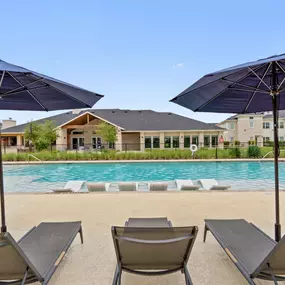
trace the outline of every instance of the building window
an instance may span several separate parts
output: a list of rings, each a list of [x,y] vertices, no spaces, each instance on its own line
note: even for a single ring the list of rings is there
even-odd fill
[[[263,129],[270,129],[270,122],[263,122]]]
[[[151,148],[151,137],[145,137],[145,147],[146,149]]]
[[[184,136],[184,148],[189,148],[191,143],[191,139],[190,136]]]
[[[204,138],[204,147],[210,147],[210,135],[205,135]]]
[[[228,125],[228,129],[233,130],[235,129],[235,123],[233,122],[229,122]]]
[[[250,128],[254,128],[254,117],[249,117],[249,120]]]
[[[263,137],[263,141],[264,145],[268,145],[266,144],[270,141],[270,137]]]
[[[230,137],[230,142],[234,142],[234,137]]]
[[[173,136],[173,148],[179,148],[179,136]]]
[[[284,122],[282,121],[279,122],[279,127],[280,129],[284,129]]]
[[[195,144],[197,147],[199,143],[199,137],[197,136],[192,136],[192,144]]]
[[[160,138],[158,137],[153,137],[153,148],[160,148]]]
[[[218,146],[218,136],[216,135],[212,135],[211,137],[211,141],[212,147],[214,147]]]
[[[283,142],[284,140],[284,136],[280,136],[279,139],[279,141]]]
[[[73,135],[83,135],[84,133],[84,131],[77,131],[75,130],[71,132]]]
[[[164,141],[164,147],[167,148],[171,148],[171,137],[169,136],[165,136]]]

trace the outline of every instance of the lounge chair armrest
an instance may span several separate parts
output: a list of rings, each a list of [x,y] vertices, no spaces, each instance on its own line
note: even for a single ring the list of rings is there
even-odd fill
[[[191,234],[189,235],[188,235],[176,238],[171,239],[157,240],[148,240],[138,239],[127,237],[119,236],[121,237],[116,236],[115,238],[118,240],[122,240],[135,243],[152,244],[166,244],[178,242],[184,240],[191,239],[195,238],[195,235]]]

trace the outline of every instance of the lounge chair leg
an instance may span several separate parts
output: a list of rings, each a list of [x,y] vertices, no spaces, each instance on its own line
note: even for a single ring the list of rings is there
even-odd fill
[[[22,281],[21,284],[22,285],[24,285],[26,281],[27,276],[29,268],[27,268]]]
[[[82,245],[83,243],[83,233],[82,226],[81,226],[79,231],[81,240]]]
[[[120,275],[120,270],[118,265],[117,264],[114,277],[112,285],[118,285],[118,279]]]
[[[186,285],[193,285],[193,283],[190,276],[189,272],[187,268],[187,266],[188,265],[184,264],[184,273],[185,277]]]
[[[205,223],[204,233],[203,242],[206,242],[206,238],[208,230],[209,230],[206,224]]]
[[[121,280],[122,272],[120,268],[118,279],[118,285],[121,285]]]

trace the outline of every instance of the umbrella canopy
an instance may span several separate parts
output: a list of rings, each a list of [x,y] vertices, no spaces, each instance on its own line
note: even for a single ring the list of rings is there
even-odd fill
[[[278,115],[277,110],[285,109],[285,54],[283,54],[239,65],[206,75],[170,101],[197,112],[235,113],[253,113],[267,111],[273,111],[274,127],[274,148],[275,170],[275,207],[276,211],[275,238],[278,241],[281,237],[281,232],[279,208],[279,186],[278,163],[279,150],[277,129],[278,125]]]
[[[5,110],[18,110],[41,111],[49,111],[69,109],[86,108],[91,107],[104,96],[102,95],[88,91],[45,75],[29,70],[25,68],[8,63],[0,59],[0,109]],[[1,220],[2,224],[1,228],[1,232],[7,232],[5,214],[5,205],[3,179],[2,153],[1,148],[2,142],[0,140],[0,188],[1,210]]]
[[[0,109],[13,110],[47,111],[61,110],[66,109],[87,108],[91,107],[104,96],[80,88],[39,73],[0,60]]]

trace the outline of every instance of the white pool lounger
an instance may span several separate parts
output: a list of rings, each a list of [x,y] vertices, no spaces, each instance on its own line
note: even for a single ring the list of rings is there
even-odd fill
[[[168,188],[168,182],[150,182],[148,185],[149,192],[150,191],[166,191]]]
[[[202,186],[205,190],[226,190],[232,187],[229,185],[219,185],[217,181],[214,179],[201,179],[197,181],[200,182]]]
[[[71,180],[73,181],[69,181],[65,184],[64,188],[53,189],[52,192],[57,193],[75,193],[80,192],[81,189],[83,185],[86,181],[75,181]]]
[[[182,180],[176,179],[175,182],[178,190],[197,190],[202,187],[199,185],[194,185],[192,181],[193,180]]]
[[[87,184],[87,188],[89,192],[99,192],[108,191],[109,187],[109,183],[99,182],[90,182],[88,183]]]
[[[135,182],[120,182],[119,181],[118,186],[119,191],[137,191],[137,183]]]

